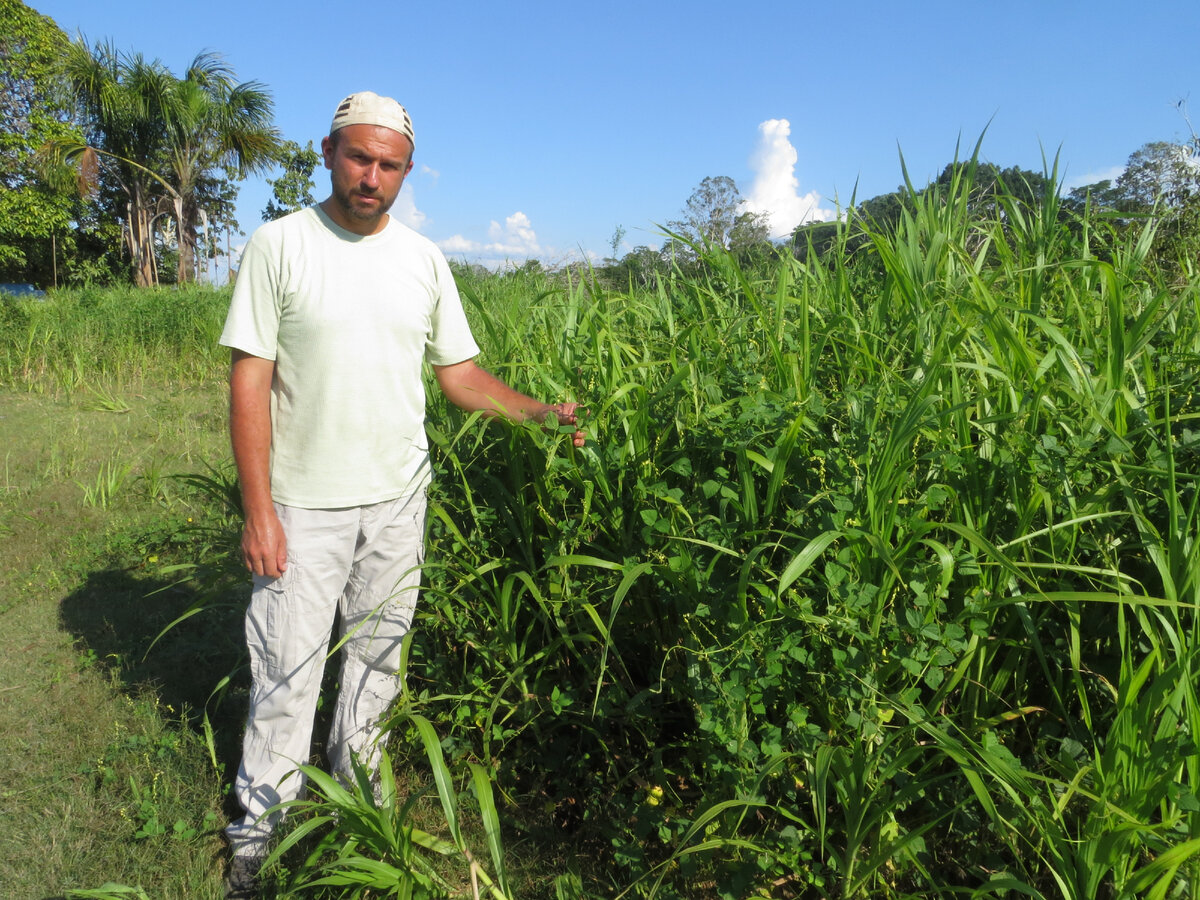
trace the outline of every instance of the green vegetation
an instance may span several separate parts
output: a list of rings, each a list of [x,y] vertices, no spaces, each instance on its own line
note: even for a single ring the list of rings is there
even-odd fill
[[[272,188],[272,196],[262,214],[264,222],[277,219],[294,211],[314,205],[317,201],[313,193],[316,184],[312,181],[312,174],[322,161],[320,154],[314,149],[310,140],[303,149],[293,141],[284,141],[277,159],[283,171],[279,178],[266,180]]]
[[[1200,595],[1200,325],[1200,176],[1191,147],[1153,141],[1134,153],[1121,177],[1059,196],[1056,175],[956,160],[933,183],[853,204],[845,221],[801,227],[781,253],[726,176],[703,179],[659,252],[642,246],[599,270],[459,272],[485,362],[530,394],[584,401],[591,441],[580,451],[555,431],[488,425],[432,397],[429,428],[435,463],[424,606],[405,658],[406,692],[394,715],[384,778],[341,785],[321,774],[321,747],[267,875],[274,896],[711,897],[1195,897],[1200,887],[1197,612]],[[238,501],[224,437],[225,353],[216,346],[228,292],[185,286],[178,290],[81,288],[39,301],[0,300],[0,433],[4,454],[0,759],[0,881],[13,896],[215,897],[246,688],[240,622],[247,580],[237,561]],[[75,284],[193,280],[214,230],[230,227],[238,177],[275,161],[282,165],[268,217],[311,201],[313,147],[277,141],[265,86],[239,83],[216,55],[201,54],[181,78],[141,55],[73,41],[18,0],[0,0],[0,280]],[[74,161],[90,192],[82,196],[54,159]]]
[[[1014,192],[1003,178],[981,198],[971,162],[905,200],[891,225],[855,216],[838,225],[825,251],[749,264],[722,248],[696,244],[694,261],[639,286],[608,287],[593,273],[462,274],[462,287],[487,364],[530,393],[585,401],[590,444],[577,451],[558,433],[483,423],[432,397],[429,428],[436,464],[424,603],[405,661],[407,689],[394,720],[382,793],[317,779],[270,874],[276,896],[434,896],[477,889],[494,897],[1195,897],[1200,887],[1200,704],[1197,693],[1200,581],[1200,290],[1195,243],[1156,244],[1156,219],[1065,211],[1056,191]],[[0,304],[6,479],[5,641],[4,814],[14,843],[0,876],[24,895],[120,883],[155,896],[214,896],[224,789],[235,765],[245,677],[238,666],[244,579],[236,563],[237,516],[222,434],[224,356],[213,347],[225,297],[199,291],[54,294],[49,301]],[[71,834],[38,845],[48,817]]]
[[[279,149],[279,139],[272,123],[273,107],[269,92],[259,83],[235,83],[233,70],[215,54],[203,53],[194,58],[182,79],[174,77],[160,61],[118,52],[110,43],[87,47],[82,38],[67,44],[62,74],[84,120],[85,140],[52,144],[52,153],[79,166],[81,179],[94,189],[104,188],[122,199],[115,214],[123,225],[135,283],[142,286],[158,284],[156,245],[166,240],[154,231],[159,206],[167,205],[174,213],[176,268],[174,282],[196,281],[201,229],[210,240],[209,219],[230,220],[235,192],[228,179],[268,167]]]
[[[196,469],[225,451],[216,381],[173,381],[160,369],[121,381],[100,380],[94,355],[82,355],[57,372],[49,366],[29,381],[0,376],[0,455],[3,461],[3,493],[0,499],[0,617],[0,774],[4,785],[0,792],[0,880],[8,897],[48,897],[113,881],[140,883],[155,897],[217,897],[210,867],[221,847],[212,830],[223,818],[221,781],[185,715],[185,706],[204,701],[212,687],[199,682],[183,693],[187,671],[230,665],[238,658],[233,634],[193,635],[171,655],[144,654],[155,631],[167,623],[178,596],[147,602],[147,593],[168,583],[156,573],[200,509],[167,474]],[[61,296],[50,303],[15,307],[32,315],[76,313],[76,303]],[[9,356],[15,306],[4,301],[4,345]]]
[[[38,150],[49,141],[78,139],[82,133],[71,122],[69,103],[57,83],[58,65],[68,43],[65,35],[48,19],[15,0],[0,0],[0,137],[0,280],[54,284],[61,264],[65,270],[78,259],[78,248],[87,238],[73,233],[72,220],[82,217],[83,205],[74,186],[47,175],[38,164]]]
[[[0,121],[0,281],[27,282],[43,287],[131,281],[141,286],[199,280],[206,259],[218,255],[218,234],[238,229],[234,211],[239,182],[250,172],[263,172],[289,155],[274,126],[271,94],[260,82],[238,82],[232,68],[215,53],[200,53],[178,78],[162,62],[102,41],[90,46],[82,36],[69,40],[54,22],[17,0],[0,0]]]

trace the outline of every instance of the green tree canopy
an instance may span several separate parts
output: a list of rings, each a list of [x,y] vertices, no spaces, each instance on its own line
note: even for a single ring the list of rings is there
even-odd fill
[[[1145,143],[1130,155],[1122,172],[1115,181],[1106,180],[1072,189],[1065,203],[1078,214],[1088,213],[1105,218],[1119,230],[1154,217],[1156,226],[1155,255],[1172,267],[1185,258],[1195,261],[1200,252],[1200,158],[1194,137],[1192,144],[1157,141]]]
[[[162,151],[165,144],[167,106],[173,78],[161,61],[148,61],[140,54],[120,54],[111,43],[88,46],[82,38],[68,44],[64,58],[64,71],[86,124],[84,142],[64,148],[66,157],[77,162],[82,173],[98,187],[102,181],[115,185],[124,199],[116,214],[122,220],[135,283],[144,287],[157,281],[153,235],[154,220],[163,196],[173,190],[156,170],[162,166]]]
[[[281,143],[273,123],[273,102],[265,86],[256,82],[236,83],[233,70],[217,54],[202,53],[193,60],[184,77],[173,84],[166,116],[166,155],[169,160],[175,194],[172,198],[179,235],[178,282],[188,281],[195,277],[198,232],[211,224],[209,211],[220,197],[221,184],[267,168],[276,157]],[[222,179],[220,172],[232,177]]]
[[[906,214],[915,214],[922,200],[928,198],[931,190],[941,191],[944,198],[956,184],[968,184],[967,210],[974,216],[1004,219],[1010,214],[1005,205],[1015,202],[1026,207],[1039,206],[1047,191],[1058,189],[1048,175],[1014,166],[1005,168],[973,159],[950,162],[932,182],[919,188],[907,183],[890,192],[859,202],[850,213],[850,231],[846,245],[853,250],[866,244],[862,226],[881,233],[892,233]],[[835,222],[816,222],[798,225],[792,234],[793,253],[800,258],[806,258],[810,248],[819,255],[829,250],[835,243],[840,229],[847,227]]]
[[[690,241],[731,249],[742,249],[767,241],[769,233],[766,216],[742,211],[744,200],[733,179],[728,176],[710,176],[703,179],[689,197],[683,211],[684,219],[668,222],[669,229]]]
[[[311,140],[303,149],[294,141],[284,141],[276,158],[283,170],[279,178],[267,180],[273,194],[262,214],[263,221],[275,220],[294,211],[314,205],[316,201],[313,192],[316,186],[312,178],[313,173],[321,161],[321,156],[314,150]]]
[[[1143,145],[1129,156],[1124,169],[1115,182],[1105,181],[1071,190],[1071,197],[1078,201],[1090,195],[1095,203],[1112,210],[1133,215],[1145,215],[1160,207],[1167,211],[1180,211],[1200,193],[1200,163],[1188,145],[1162,141],[1154,141]]]
[[[1189,147],[1179,144],[1159,141],[1145,144],[1128,158],[1124,172],[1117,178],[1116,186],[1120,202],[1129,211],[1148,211],[1160,203],[1170,210],[1179,210],[1200,192],[1200,168]]]
[[[43,285],[53,283],[52,239],[67,235],[82,206],[72,182],[44,166],[40,151],[50,141],[79,139],[80,132],[71,119],[69,102],[56,69],[69,41],[55,23],[16,0],[0,0],[0,221],[0,281],[28,281]]]

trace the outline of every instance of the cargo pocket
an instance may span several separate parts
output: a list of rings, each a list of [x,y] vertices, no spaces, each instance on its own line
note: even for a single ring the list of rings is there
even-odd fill
[[[295,594],[300,568],[294,559],[289,558],[284,572],[277,578],[254,575],[252,595],[246,618],[246,637],[252,673],[256,678],[264,674],[273,681],[294,671],[305,654],[298,645],[300,641],[297,629],[299,612]]]

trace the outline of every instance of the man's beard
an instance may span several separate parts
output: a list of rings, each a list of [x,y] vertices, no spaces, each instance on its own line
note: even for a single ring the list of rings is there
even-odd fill
[[[341,189],[335,184],[332,191],[332,196],[339,209],[349,218],[364,222],[375,222],[381,219],[390,209],[391,203],[384,203],[382,195],[359,195],[363,196],[369,196],[381,201],[378,205],[367,208],[357,206],[353,203],[354,191]]]

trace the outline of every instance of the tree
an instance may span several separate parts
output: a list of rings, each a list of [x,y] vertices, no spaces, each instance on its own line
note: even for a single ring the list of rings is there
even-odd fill
[[[1085,199],[1090,197],[1095,207],[1132,216],[1146,216],[1156,209],[1168,216],[1183,209],[1200,194],[1200,162],[1188,145],[1157,141],[1146,143],[1130,155],[1121,174],[1114,183],[1107,180],[1073,189],[1070,194],[1074,207],[1081,208]]]
[[[256,82],[235,83],[233,70],[216,54],[202,53],[194,59],[183,78],[174,82],[163,107],[165,150],[171,169],[174,192],[172,199],[178,230],[178,283],[195,279],[198,231],[211,225],[205,202],[220,195],[220,171],[239,179],[252,172],[265,170],[278,155],[280,141],[273,123],[273,103],[266,87]]]
[[[219,174],[215,172],[200,180],[197,188],[198,206],[205,211],[205,219],[207,223],[208,247],[208,258],[218,255],[220,243],[219,237],[224,231],[227,242],[230,231],[241,234],[240,227],[236,217],[236,205],[241,177],[236,167],[223,166]]]
[[[611,250],[610,260],[614,262],[618,261],[618,252],[622,241],[626,233],[626,229],[619,224],[615,227],[609,243]]]
[[[729,233],[728,244],[729,249],[736,250],[758,250],[770,245],[769,234],[769,218],[766,214],[743,212],[738,214]]]
[[[141,54],[123,55],[109,43],[88,47],[82,38],[68,43],[64,58],[64,71],[86,123],[84,142],[59,147],[66,159],[77,162],[85,178],[98,187],[101,179],[111,179],[125,197],[120,214],[126,246],[131,258],[134,282],[141,287],[157,283],[152,229],[159,199],[175,191],[154,169],[160,165],[165,138],[166,115],[174,78],[159,61],[147,62]]]
[[[1159,141],[1146,143],[1130,155],[1123,171],[1114,183],[1108,180],[1072,189],[1065,205],[1079,215],[1089,209],[1091,214],[1106,217],[1120,229],[1152,217],[1156,218],[1155,255],[1169,267],[1177,265],[1182,258],[1195,259],[1200,244],[1200,147],[1194,136],[1190,145]]]
[[[1064,201],[1064,207],[1076,213],[1083,213],[1089,203],[1095,208],[1106,210],[1117,210],[1120,195],[1111,179],[1105,179],[1098,182],[1071,189]]]
[[[683,211],[685,219],[668,222],[668,227],[682,236],[699,244],[716,246],[728,249],[738,249],[767,241],[769,232],[766,216],[742,211],[744,201],[733,179],[727,176],[705,177],[690,196]]]
[[[972,211],[988,213],[998,211],[996,199],[1000,196],[1012,197],[1026,206],[1038,206],[1046,191],[1055,187],[1044,174],[1012,166],[1003,169],[992,163],[981,163],[973,161],[950,163],[933,183],[944,187],[952,185],[957,177],[970,176],[970,194],[968,203]]]
[[[276,158],[284,173],[277,179],[268,179],[267,184],[271,186],[273,194],[262,214],[263,221],[275,220],[294,211],[314,205],[316,201],[313,192],[316,186],[311,176],[322,159],[314,149],[311,140],[303,149],[294,141],[284,141]]]
[[[945,190],[956,184],[969,183],[968,210],[975,216],[1005,216],[1003,204],[999,202],[999,197],[1012,198],[1029,208],[1040,204],[1045,192],[1055,187],[1044,174],[1012,166],[1003,169],[995,164],[972,159],[964,161],[957,160],[946,165],[935,180],[919,190],[903,184],[896,191],[876,196],[859,204],[854,211],[854,218],[869,223],[875,229],[890,231],[898,225],[906,210],[915,211],[919,201],[933,186]]]
[[[52,284],[56,273],[54,242],[66,238],[81,205],[72,181],[40,164],[40,149],[50,141],[79,139],[79,128],[71,121],[69,103],[56,70],[68,40],[54,22],[15,0],[0,0],[0,203],[0,281],[29,281],[41,285]]]
[[[793,230],[791,237],[791,249],[794,256],[801,261],[807,261],[812,255],[819,259],[831,250],[836,244],[840,232],[845,226],[840,222],[827,222],[815,221],[797,225]]]
[[[1168,211],[1180,211],[1200,190],[1200,167],[1187,146],[1168,142],[1158,141],[1145,144],[1128,158],[1125,169],[1118,178],[1115,186],[1119,208],[1127,212],[1149,212],[1159,203]]]
[[[136,285],[156,284],[156,223],[172,215],[177,254],[176,279],[185,282],[195,277],[197,236],[215,212],[231,221],[234,180],[266,166],[278,151],[278,136],[272,124],[272,101],[266,89],[257,83],[235,84],[232,71],[216,54],[199,54],[182,79],[177,78],[158,60],[148,61],[140,54],[121,54],[110,44],[87,45],[82,38],[68,43],[63,67],[86,124],[84,141],[60,148],[65,158],[75,161],[101,191],[107,181],[124,197],[118,208]]]
[[[654,283],[655,279],[670,270],[670,260],[664,257],[663,251],[653,249],[644,245],[639,245],[625,255],[608,269],[615,287],[619,289],[628,288],[644,288]]]

